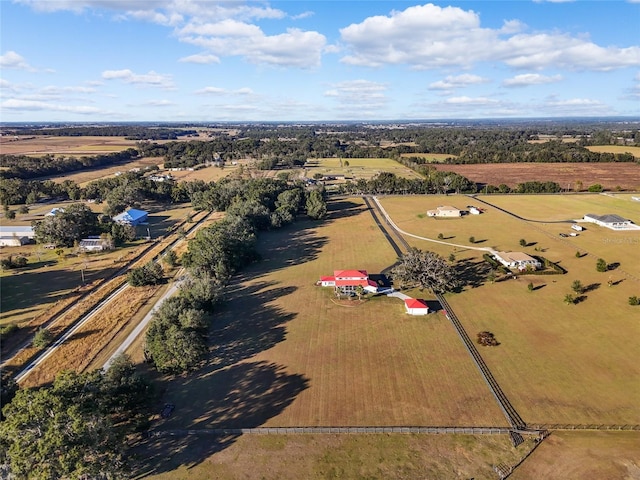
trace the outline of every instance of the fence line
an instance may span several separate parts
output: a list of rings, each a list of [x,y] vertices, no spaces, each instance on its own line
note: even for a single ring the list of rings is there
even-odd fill
[[[376,427],[370,426],[363,426],[359,427],[351,426],[337,427],[266,427],[244,428],[221,428],[199,429],[167,430],[153,430],[148,433],[150,437],[201,435],[221,436],[236,435],[274,435],[297,434],[388,434],[392,433],[403,434],[457,434],[480,435],[502,435],[509,434],[513,429],[505,427],[469,427],[453,426],[449,427],[437,426],[380,426]]]

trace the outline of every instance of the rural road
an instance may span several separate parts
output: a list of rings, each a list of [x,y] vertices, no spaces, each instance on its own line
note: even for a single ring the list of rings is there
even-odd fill
[[[155,304],[152,309],[148,312],[142,320],[112,355],[103,366],[103,370],[108,370],[116,357],[125,352],[144,330],[147,326],[153,317],[154,312],[164,303],[164,301],[174,295],[179,288],[182,282],[181,280],[176,280],[172,284],[163,295]],[[175,278],[181,279],[181,275],[177,275]]]
[[[419,236],[412,234],[401,229],[395,224],[381,204],[376,196],[372,197],[378,207],[385,217],[386,221],[398,232],[402,234],[410,237],[435,243],[457,247],[461,248],[488,252],[492,254],[498,253],[493,249],[489,247],[476,247],[437,240]]]

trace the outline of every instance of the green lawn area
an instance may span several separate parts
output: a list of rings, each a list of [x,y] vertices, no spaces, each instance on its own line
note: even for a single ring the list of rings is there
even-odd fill
[[[348,178],[358,179],[363,178],[368,179],[382,172],[388,172],[404,178],[422,178],[419,174],[392,159],[386,158],[350,158],[346,159],[330,158],[325,158],[321,159],[309,159],[305,165],[305,176],[311,179],[316,172],[325,175],[343,175]],[[349,166],[344,166],[344,162],[348,162]],[[340,163],[342,160],[342,167]]]
[[[429,197],[391,197],[382,199],[382,204],[399,227],[406,231],[435,239],[440,232],[450,241],[468,245],[469,234],[486,241],[476,245],[543,255],[553,261],[558,261],[569,273],[559,276],[518,276],[517,280],[483,284],[451,296],[449,301],[472,338],[483,329],[493,332],[501,345],[495,348],[481,348],[481,353],[504,391],[527,423],[589,423],[640,424],[640,382],[640,366],[636,360],[640,341],[639,309],[627,304],[628,297],[640,294],[640,249],[633,243],[615,241],[617,235],[633,237],[633,232],[615,232],[592,225],[577,237],[563,239],[556,234],[560,231],[569,232],[568,224],[546,224],[521,221],[489,206],[483,215],[443,220],[417,217],[419,213],[438,204],[466,205],[464,197],[435,198]],[[501,207],[510,208],[509,200],[513,198],[516,206],[535,204],[541,209],[557,200],[567,202],[573,198],[582,203],[584,196],[550,196],[530,197],[528,203],[516,195],[502,198]],[[565,305],[563,301],[574,279],[591,288],[578,305]],[[411,244],[425,250],[432,250],[448,256],[455,248],[409,238]],[[482,253],[456,248],[457,261],[479,262]],[[615,209],[615,202],[624,202],[599,195],[586,198],[603,199],[604,211],[624,215],[624,210]],[[594,267],[599,256],[611,263],[620,263],[619,267],[607,273],[598,273]],[[560,215],[580,210],[581,206],[569,208],[568,202]],[[523,248],[519,246],[519,238],[525,238],[530,246]],[[531,293],[526,286],[531,280],[537,289]],[[516,213],[526,216],[530,212],[514,207]],[[586,256],[575,258],[576,251],[589,252]],[[609,279],[616,285],[609,288]]]

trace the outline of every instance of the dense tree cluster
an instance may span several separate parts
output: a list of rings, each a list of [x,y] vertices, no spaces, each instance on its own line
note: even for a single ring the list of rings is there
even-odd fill
[[[128,139],[139,140],[167,140],[176,139],[181,136],[198,134],[194,129],[181,128],[159,127],[157,126],[149,127],[137,125],[110,125],[108,126],[64,126],[55,128],[49,127],[42,129],[34,129],[30,128],[20,129],[14,133],[25,136],[34,135],[65,136],[123,136]]]
[[[160,284],[163,279],[163,270],[159,263],[151,261],[141,267],[135,268],[130,270],[127,276],[127,280],[130,285],[135,287]]]
[[[49,243],[60,246],[73,246],[74,242],[93,234],[99,233],[99,229],[97,215],[92,212],[85,204],[77,203],[69,206],[63,210],[59,211],[54,215],[47,216],[42,220],[33,223],[36,240],[40,243]]]
[[[439,293],[453,290],[460,286],[460,282],[454,269],[449,265],[445,259],[434,252],[427,251],[423,251],[413,247],[405,254],[400,258],[398,263],[392,270],[392,276],[395,282],[402,286],[406,285],[419,287],[422,289],[428,289],[434,292]]]
[[[52,385],[36,389],[13,389],[11,402],[4,405],[2,412],[5,418],[0,424],[0,462],[8,466],[11,474],[17,478],[126,478],[127,464],[124,452],[125,437],[146,422],[152,392],[149,382],[136,373],[129,359],[121,355],[112,365],[108,371],[98,370],[86,373],[63,372],[58,375]]]
[[[465,177],[452,172],[439,171],[431,167],[418,168],[419,173],[425,175],[425,179],[410,179],[399,177],[392,173],[382,172],[369,180],[362,178],[355,181],[347,181],[341,188],[342,193],[357,194],[430,194],[456,192],[461,193],[473,193],[477,191],[476,185]]]
[[[0,173],[0,177],[7,178],[13,178],[30,179],[45,176],[71,172],[84,169],[102,167],[132,160],[138,157],[138,150],[134,148],[129,148],[123,151],[100,155],[79,157],[71,156],[67,157],[48,154],[40,157],[33,157],[25,155],[10,155],[6,154],[0,155],[0,167],[5,167]]]

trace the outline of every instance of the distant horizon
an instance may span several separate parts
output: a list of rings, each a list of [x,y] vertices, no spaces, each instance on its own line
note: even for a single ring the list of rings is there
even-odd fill
[[[396,124],[401,125],[424,124],[483,124],[499,122],[504,123],[553,123],[557,124],[566,123],[640,123],[640,116],[619,116],[567,117],[510,117],[476,118],[405,119],[375,120],[277,120],[266,121],[256,120],[235,120],[223,121],[213,120],[209,121],[203,120],[165,120],[161,121],[155,120],[136,120],[118,121],[114,120],[104,121],[97,120],[59,121],[32,121],[0,122],[0,128],[23,126],[69,125],[74,126],[86,126],[95,127],[103,125],[176,125],[180,126],[218,124],[223,125],[272,125],[276,124],[295,125],[323,125],[360,124],[365,125],[370,124],[389,125]]]
[[[461,119],[640,117],[640,45],[637,29],[640,16],[640,0],[585,2],[553,0],[458,0],[425,2],[402,0],[353,1],[318,0],[311,2],[291,0],[258,1],[186,0],[2,0],[0,67],[0,117],[3,122],[45,123],[62,122],[398,122]]]

